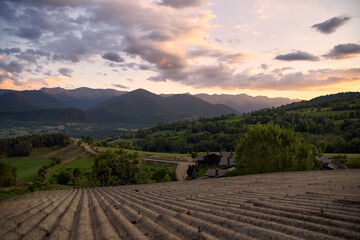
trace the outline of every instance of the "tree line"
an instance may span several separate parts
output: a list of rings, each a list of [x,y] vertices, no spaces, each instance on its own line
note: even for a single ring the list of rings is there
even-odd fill
[[[53,177],[54,178],[49,180],[64,185],[71,185],[77,187],[90,187],[109,186],[150,183],[159,182],[175,181],[177,180],[175,171],[172,170],[166,166],[163,166],[153,171],[151,171],[145,167],[137,152],[130,153],[122,149],[119,149],[115,151],[107,151],[99,153],[94,159],[94,164],[92,167],[91,171],[82,171],[78,168],[63,170]]]
[[[50,134],[36,135],[24,136],[13,138],[8,139],[0,140],[0,154],[6,153],[8,157],[23,156],[29,156],[33,149],[37,148],[58,146],[63,147],[69,144],[70,140],[68,136],[62,133],[52,133]]]

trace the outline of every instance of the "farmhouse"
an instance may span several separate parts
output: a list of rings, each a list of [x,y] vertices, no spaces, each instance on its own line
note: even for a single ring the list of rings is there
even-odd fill
[[[231,168],[234,166],[235,159],[234,155],[230,152],[221,152],[217,153],[210,153],[212,154],[207,153],[203,154],[204,155],[198,157],[196,163],[197,166],[199,167],[218,166],[222,169],[226,169]]]
[[[217,153],[206,153],[201,156],[198,157],[196,162],[196,166],[201,167],[217,166],[220,168],[218,169],[208,169],[204,176],[211,177],[222,177],[227,171],[231,171],[234,167],[235,159],[234,155],[230,152],[221,152]]]

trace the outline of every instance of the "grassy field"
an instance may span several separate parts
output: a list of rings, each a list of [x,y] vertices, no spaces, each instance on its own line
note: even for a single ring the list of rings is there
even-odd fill
[[[360,158],[348,158],[346,162],[345,163],[346,167],[347,165],[348,167],[353,169],[354,168],[360,168]]]
[[[55,174],[57,174],[62,171],[64,170],[78,168],[82,171],[86,171],[91,170],[92,166],[94,163],[94,162],[93,158],[87,157],[82,157],[70,162],[60,166],[51,170],[50,171],[50,177],[51,177]]]
[[[13,165],[17,167],[17,182],[31,182],[36,175],[38,171],[38,169],[46,164],[51,163],[52,159],[47,158],[43,158],[42,156],[49,153],[55,149],[57,148],[41,148],[39,149],[35,149],[29,156],[25,157],[16,157],[8,158],[4,155],[0,156],[0,161],[10,162]]]
[[[152,172],[156,170],[160,169],[164,167],[171,169],[173,171],[175,171],[177,167],[177,165],[160,164],[155,163],[151,163],[143,162],[143,164],[142,165],[147,169]]]
[[[161,153],[151,152],[141,151],[131,150],[123,149],[126,151],[131,153],[136,152],[142,157],[145,158],[152,158],[157,159],[172,160],[183,161],[187,161],[192,158],[191,157],[190,154],[186,154],[168,153]],[[103,151],[110,150],[115,151],[113,150],[118,150],[118,148],[100,147],[94,147],[99,151]]]
[[[71,144],[63,148],[58,147],[34,149],[30,155],[25,157],[15,157],[7,158],[5,154],[0,156],[0,161],[10,162],[12,164],[17,167],[17,182],[31,182],[38,172],[39,168],[40,168],[47,164],[51,163],[54,157],[60,157],[61,162],[69,162],[68,164],[75,160],[83,158],[90,159],[89,154],[85,153],[83,149],[75,144]],[[72,164],[76,167],[77,163],[81,169],[82,166],[81,163],[85,160],[80,160],[77,162]],[[89,167],[91,168],[92,163]]]

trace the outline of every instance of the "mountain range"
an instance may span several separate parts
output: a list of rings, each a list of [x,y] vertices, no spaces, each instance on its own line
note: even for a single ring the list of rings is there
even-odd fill
[[[254,111],[266,108],[276,107],[300,101],[299,99],[292,99],[280,97],[275,98],[271,98],[264,96],[259,96],[253,97],[246,94],[231,95],[225,94],[218,95],[216,94],[212,95],[204,94],[196,94],[194,96],[213,104],[223,104],[228,106],[236,110],[240,113],[245,113]]]
[[[154,124],[158,122],[166,122],[184,119],[195,119],[199,117],[212,117],[234,113],[236,114],[256,110],[262,108],[274,107],[296,101],[285,98],[252,97],[245,94],[237,95],[215,95],[199,94],[193,96],[189,94],[157,95],[143,89],[139,89],[131,92],[118,91],[113,89],[102,89],[80,88],[69,90],[61,88],[43,88],[39,90],[22,91],[4,90],[0,90],[0,117],[12,120],[53,122],[55,121],[64,122],[79,121],[114,122],[149,124]]]
[[[44,88],[40,89],[40,91],[49,95],[57,99],[65,104],[70,107],[79,109],[85,111],[100,103],[109,99],[116,96],[119,96],[126,93],[125,91],[119,91],[112,89],[93,89],[84,87],[71,90],[67,90],[62,88],[56,87],[58,88]]]

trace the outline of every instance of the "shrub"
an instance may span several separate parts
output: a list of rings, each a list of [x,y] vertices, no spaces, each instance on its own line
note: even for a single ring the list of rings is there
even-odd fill
[[[60,172],[57,177],[57,183],[65,185],[69,184],[72,180],[73,181],[74,176],[73,175],[71,172],[64,170]]]

